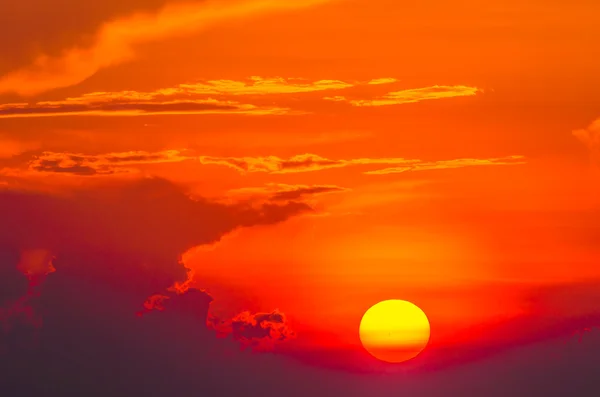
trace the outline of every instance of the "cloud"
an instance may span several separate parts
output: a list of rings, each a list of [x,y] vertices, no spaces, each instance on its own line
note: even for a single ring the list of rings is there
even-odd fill
[[[590,152],[591,161],[596,165],[600,165],[600,118],[593,122],[585,129],[579,129],[572,132],[572,134],[584,144],[587,146]]]
[[[0,298],[0,335],[3,336],[0,340],[0,352],[9,348],[3,345],[2,341],[14,332],[24,334],[21,343],[35,343],[30,337],[36,337],[38,328],[42,325],[42,318],[32,306],[32,300],[39,296],[41,292],[40,287],[47,275],[56,271],[52,262],[54,258],[49,251],[41,249],[26,249],[21,252],[16,269],[27,278],[27,288],[21,297],[9,302],[3,302]]]
[[[275,343],[284,341],[295,338],[296,334],[291,329],[285,314],[276,310],[269,313],[253,313],[246,311],[240,313],[231,319],[223,322],[218,322],[211,324],[218,332],[225,335],[230,334],[234,339],[239,341],[245,348],[249,347],[255,350],[271,350]]]
[[[252,76],[249,82],[226,80],[215,80],[204,83],[182,84],[179,86],[179,90],[192,94],[211,95],[253,95],[284,94],[305,93],[332,90],[339,90],[354,87],[354,84],[336,80],[322,80],[311,82],[304,79],[287,79],[279,77],[269,78],[265,78],[257,76]]]
[[[395,167],[365,172],[365,174],[372,175],[380,175],[391,174],[415,171],[438,170],[443,169],[451,169],[475,166],[500,165],[514,165],[525,164],[524,156],[510,156],[502,158],[480,159],[464,159],[446,160],[431,162],[425,162],[403,167]]]
[[[190,35],[207,28],[226,21],[279,11],[286,11],[321,4],[329,0],[291,0],[283,2],[276,0],[240,0],[236,1],[209,1],[198,3],[189,3],[169,4],[155,14],[136,14],[108,22],[100,27],[91,46],[75,46],[65,50],[58,55],[39,55],[32,64],[24,68],[18,69],[0,77],[0,92],[13,92],[23,96],[34,95],[57,88],[78,84],[94,74],[101,69],[126,62],[136,57],[136,45],[143,43],[174,37]]]
[[[80,175],[109,175],[131,171],[127,166],[146,164],[169,163],[185,161],[194,158],[183,155],[183,152],[178,150],[166,150],[159,152],[151,152],[139,151],[121,152],[93,155],[77,153],[68,153],[44,152],[29,163],[29,170],[35,172],[58,173]]]
[[[322,99],[335,102],[345,102],[349,100],[344,96],[333,96],[331,97],[325,97]]]
[[[64,50],[78,46],[83,47],[93,44],[94,35],[102,25],[108,21],[118,19],[136,12],[157,12],[168,0],[106,0],[90,9],[87,5],[75,0],[60,0],[60,8],[57,3],[44,0],[6,0],[2,3],[6,12],[0,13],[0,46],[3,56],[0,65],[0,76],[6,71],[30,64],[42,49],[48,56],[57,56]],[[77,15],[77,18],[71,18],[70,15]]]
[[[226,166],[237,170],[243,173],[249,173],[262,172],[276,174],[307,172],[335,168],[341,168],[356,165],[381,164],[407,164],[418,162],[418,160],[409,160],[401,158],[389,158],[371,159],[367,158],[347,160],[337,160],[325,158],[317,155],[306,153],[308,154],[297,155],[287,159],[283,159],[275,156],[261,157],[243,157],[239,158],[231,157],[221,157],[201,156],[197,159],[203,164],[213,164]]]
[[[146,178],[135,181],[122,181],[100,184],[91,188],[76,189],[60,196],[4,190],[0,191],[0,214],[4,225],[0,232],[0,247],[6,246],[21,249],[32,247],[43,247],[57,257],[55,264],[58,273],[65,272],[65,263],[89,263],[89,267],[66,270],[84,273],[116,287],[125,288],[132,293],[139,289],[142,296],[134,307],[141,305],[147,297],[160,292],[187,278],[187,271],[178,259],[183,253],[197,245],[213,243],[237,228],[275,223],[311,210],[307,204],[294,202],[256,206],[228,205],[211,202],[200,198],[191,198],[177,186],[160,179]],[[122,268],[117,265],[124,262],[130,264]],[[104,264],[94,267],[100,259]]]
[[[273,106],[260,106],[231,100],[231,97],[297,94],[333,90],[341,90],[372,83],[357,82],[351,83],[335,80],[325,80],[311,81],[306,79],[273,77],[269,78],[254,76],[244,81],[224,80],[212,80],[181,84],[176,86],[158,89],[154,91],[133,91],[93,92],[61,100],[45,101],[33,103],[23,102],[0,104],[0,118],[50,117],[74,115],[101,116],[130,116],[196,114],[231,114],[264,115],[304,114],[299,111],[293,111],[289,108]],[[389,84],[396,79],[384,78],[375,80],[379,84]]]
[[[349,189],[334,185],[292,185],[284,184],[270,183],[263,187],[256,187],[233,189],[227,192],[229,197],[240,198],[244,199],[256,197],[272,201],[303,200],[310,197],[327,194],[344,192],[349,190]]]
[[[232,168],[242,173],[253,173],[260,172],[276,174],[307,172],[361,165],[370,165],[387,164],[401,166],[366,172],[364,174],[385,174],[432,169],[462,168],[467,166],[490,165],[523,164],[523,156],[511,156],[504,158],[480,159],[460,159],[429,162],[416,159],[394,158],[364,158],[345,160],[337,160],[325,158],[314,154],[303,154],[284,159],[275,156],[261,157],[221,157],[199,156],[199,161],[203,164],[209,164],[220,165]]]
[[[293,114],[298,113],[286,108],[272,107],[261,107],[249,104],[244,104],[233,101],[217,100],[210,98],[201,99],[197,98],[167,99],[169,95],[153,93],[142,93],[126,91],[127,92],[101,93],[93,93],[80,97],[71,98],[61,101],[49,101],[30,104],[16,104],[0,105],[0,118],[19,118],[73,116],[134,116],[204,114],[274,115]],[[161,96],[163,100],[158,99]]]
[[[325,100],[340,102],[346,102],[357,107],[372,107],[396,105],[421,102],[422,101],[467,96],[473,96],[480,92],[479,88],[460,85],[450,86],[442,86],[436,85],[428,87],[409,89],[391,92],[383,96],[372,99],[349,99],[343,96],[325,97]],[[381,81],[388,83],[387,79],[374,80],[376,83],[371,82],[370,84],[382,84]]]
[[[398,80],[394,78],[377,78],[379,79],[374,79],[370,80],[367,84],[372,85],[376,85],[389,84],[397,82]]]
[[[0,348],[16,367],[47,369],[46,365],[19,361],[25,349],[34,349],[38,333],[44,342],[42,356],[51,358],[53,364],[66,370],[72,361],[85,362],[91,356],[97,364],[109,368],[126,363],[126,367],[147,373],[146,360],[160,362],[181,361],[185,355],[169,356],[175,351],[201,355],[220,345],[206,325],[211,296],[186,284],[191,275],[182,262],[183,254],[194,247],[213,244],[238,228],[275,224],[312,210],[307,204],[292,201],[250,206],[243,204],[222,204],[190,195],[182,188],[159,178],[144,178],[133,181],[109,181],[50,194],[0,189],[0,213],[3,223],[0,233]],[[267,335],[278,341],[277,331],[285,334],[276,317],[269,319],[258,318],[258,324],[274,330]]]

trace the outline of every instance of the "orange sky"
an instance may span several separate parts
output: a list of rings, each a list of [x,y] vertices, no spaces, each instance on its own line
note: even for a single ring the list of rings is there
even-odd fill
[[[538,314],[542,311],[564,317],[598,312],[577,300],[567,307],[545,297],[533,305],[530,298],[543,288],[594,282],[600,277],[599,219],[600,186],[600,113],[600,57],[595,56],[600,30],[596,21],[600,3],[590,0],[566,2],[534,0],[526,3],[509,0],[447,2],[435,0],[410,3],[387,0],[252,0],[123,2],[107,0],[71,22],[58,10],[40,8],[36,28],[19,35],[19,15],[27,15],[12,1],[13,19],[0,16],[0,23],[14,27],[16,39],[0,39],[0,189],[41,191],[60,195],[74,188],[94,190],[100,184],[156,176],[172,181],[190,194],[223,203],[265,204],[306,203],[314,210],[279,223],[237,229],[209,248],[201,248],[185,256],[185,266],[194,271],[194,286],[208,290],[215,300],[210,309],[221,318],[231,318],[243,311],[268,312],[277,309],[286,314],[297,335],[297,346],[356,345],[359,318],[369,306],[382,299],[406,299],[418,304],[432,322],[432,345],[452,343],[453,337],[469,329]]]

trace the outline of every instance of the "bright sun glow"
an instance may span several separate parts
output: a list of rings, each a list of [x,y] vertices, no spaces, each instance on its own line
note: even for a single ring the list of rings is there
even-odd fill
[[[430,335],[430,327],[428,319],[424,312],[415,305],[409,302],[400,300],[387,300],[376,304],[366,311],[361,321],[359,329],[360,339],[365,349],[372,355],[380,360],[392,363],[404,362],[417,356],[427,345]]]

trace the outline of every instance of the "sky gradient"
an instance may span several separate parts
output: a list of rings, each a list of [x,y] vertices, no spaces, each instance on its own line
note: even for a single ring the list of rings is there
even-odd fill
[[[0,392],[11,396],[232,395],[258,390],[264,395],[309,396],[463,396],[596,396],[600,388],[593,371],[600,363],[600,111],[599,2],[590,0],[521,2],[510,0],[409,3],[389,0],[107,0],[92,4],[69,0],[5,0],[0,18]],[[414,361],[392,365],[374,360],[359,343],[358,324],[367,308],[386,299],[408,300],[424,310],[431,324],[429,346]]]

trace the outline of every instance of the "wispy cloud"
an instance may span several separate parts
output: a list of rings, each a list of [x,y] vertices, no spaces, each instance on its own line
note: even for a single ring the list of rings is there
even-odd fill
[[[357,82],[352,83],[335,80],[322,80],[312,81],[307,79],[274,77],[270,78],[254,76],[246,80],[210,80],[181,84],[152,91],[135,91],[131,90],[107,92],[93,92],[60,100],[31,103],[24,102],[0,104],[0,118],[44,117],[73,115],[102,116],[128,116],[182,114],[231,114],[264,115],[301,114],[286,107],[264,106],[238,102],[234,97],[249,96],[280,95],[317,92],[332,90],[341,90],[371,83]],[[393,82],[395,79],[379,79],[385,82]]]
[[[96,155],[68,153],[44,152],[29,163],[29,170],[36,172],[69,174],[89,176],[94,175],[110,175],[120,173],[132,172],[127,166],[147,164],[166,163],[181,162],[192,158],[182,154],[182,151],[176,150],[165,150],[167,151],[155,152],[135,151],[111,153]]]
[[[206,99],[197,99],[193,98],[183,99],[152,98],[152,93],[141,93],[137,98],[130,92],[125,92],[121,98],[117,93],[94,93],[87,96],[71,98],[61,101],[53,101],[39,102],[32,104],[20,104],[15,106],[5,105],[0,105],[0,118],[56,117],[63,116],[146,116],[155,115],[214,114],[263,115],[274,115],[295,114],[299,113],[286,108],[274,107],[264,107],[248,104],[243,104],[233,101],[218,100],[210,98]]]
[[[400,173],[414,171],[420,171],[461,168],[475,166],[500,165],[512,165],[525,164],[524,156],[507,156],[509,157],[485,159],[472,159],[468,158],[464,159],[444,160],[439,161],[418,163],[404,167],[394,167],[365,172],[365,174],[372,175],[379,175]]]
[[[204,164],[222,165],[236,170],[242,173],[254,173],[259,172],[275,174],[294,173],[316,171],[328,169],[362,165],[392,165],[396,166],[378,170],[366,171],[365,174],[374,175],[438,169],[459,168],[471,166],[524,164],[524,156],[510,156],[502,158],[480,159],[459,159],[435,161],[423,161],[418,159],[390,158],[330,159],[313,154],[303,154],[284,159],[275,156],[261,157],[219,157],[199,156],[199,161]]]
[[[433,100],[456,97],[473,96],[480,92],[479,88],[461,85],[447,86],[442,86],[436,85],[434,86],[409,89],[391,92],[383,96],[369,99],[351,99],[341,96],[324,97],[325,100],[340,102],[346,102],[357,107],[372,107],[396,105],[415,103],[427,100]],[[375,83],[371,82],[370,84],[383,84],[379,81],[389,82],[388,79],[378,79]]]
[[[97,33],[93,45],[87,48],[75,47],[68,49],[57,56],[42,54],[31,65],[0,77],[0,92],[14,92],[25,96],[34,95],[57,88],[78,84],[103,68],[117,65],[135,58],[137,44],[168,38],[189,35],[226,21],[274,12],[292,10],[324,3],[331,0],[238,0],[226,2],[209,1],[197,3],[188,3],[168,5],[155,15],[149,14],[139,14],[105,23]]]
[[[190,84],[183,84],[178,87],[178,90],[193,94],[212,95],[251,95],[284,94],[303,93],[333,90],[339,90],[354,87],[356,84],[335,80],[320,80],[312,82],[307,79],[274,77],[275,78],[265,78],[257,76],[252,76],[247,82],[230,80],[215,80]]]
[[[314,154],[308,154],[297,155],[287,159],[283,159],[275,156],[261,157],[221,157],[201,156],[197,159],[203,164],[212,164],[226,166],[243,173],[249,173],[262,172],[275,174],[292,173],[315,171],[334,168],[340,168],[355,165],[382,164],[412,164],[420,160],[409,160],[402,158],[365,158],[346,160],[337,160],[325,158]]]
[[[316,196],[335,193],[339,193],[349,191],[349,189],[334,185],[295,185],[270,183],[262,187],[251,187],[228,190],[228,196],[238,198],[260,198],[273,201],[301,200]]]
[[[389,84],[397,82],[398,80],[394,78],[378,78],[376,79],[372,79],[366,84],[373,85]]]

